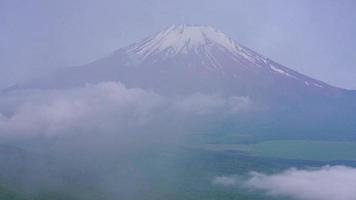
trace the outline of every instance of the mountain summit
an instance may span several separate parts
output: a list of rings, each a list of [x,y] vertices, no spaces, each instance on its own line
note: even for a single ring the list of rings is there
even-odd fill
[[[147,38],[124,49],[124,53],[137,62],[146,64],[154,62],[165,62],[170,59],[177,59],[184,62],[185,65],[193,65],[201,70],[214,71],[218,74],[229,75],[236,79],[249,73],[254,70],[263,73],[267,76],[278,78],[285,78],[308,87],[312,87],[320,89],[336,89],[322,82],[303,75],[297,72],[272,61],[261,55],[239,44],[225,34],[209,26],[174,25],[156,34]],[[249,72],[241,72],[243,71],[251,71]],[[172,62],[170,65],[174,65]]]
[[[259,95],[261,89],[268,93],[280,94],[285,97],[288,93],[299,94],[312,93],[330,94],[341,93],[345,90],[333,87],[321,81],[311,78],[279,64],[241,45],[222,32],[208,26],[174,25],[162,31],[141,41],[120,49],[104,58],[83,66],[66,68],[56,73],[52,77],[18,85],[18,88],[37,87],[45,88],[70,87],[87,83],[93,83],[103,81],[120,81],[132,87],[144,87],[160,92],[181,92],[185,93],[204,92],[225,92],[234,94],[253,95]]]
[[[162,31],[141,41],[120,49],[108,56],[86,65],[66,68],[54,74],[46,79],[42,79],[28,83],[18,85],[18,88],[37,87],[45,88],[72,87],[78,85],[103,81],[120,81],[132,87],[143,87],[159,92],[181,92],[185,93],[204,92],[225,92],[234,94],[253,95],[259,95],[261,89],[268,93],[273,93],[285,96],[289,93],[298,94],[313,94],[319,93],[324,95],[329,94],[341,93],[345,90],[333,87],[321,81],[311,78],[279,64],[239,44],[225,34],[209,26],[173,25]]]
[[[239,44],[225,34],[209,26],[176,25],[174,25],[162,31],[157,34],[131,46],[127,49],[127,53],[135,56],[140,59],[144,60],[150,57],[160,57],[160,59],[170,58],[178,55],[187,54],[194,56],[198,56],[202,59],[209,60],[212,65],[219,66],[219,60],[217,60],[217,51],[221,51],[219,53],[225,54],[237,60],[247,60],[256,64],[262,64],[263,62],[267,62],[266,58],[258,54]]]
[[[120,49],[105,57],[94,62],[81,66],[64,68],[48,77],[18,85],[11,89],[32,88],[69,88],[81,86],[87,83],[96,83],[104,81],[119,81],[131,88],[140,88],[150,90],[162,95],[174,97],[199,93],[248,98],[258,114],[239,124],[239,130],[275,134],[290,134],[297,138],[299,132],[314,135],[341,132],[348,134],[356,130],[353,120],[356,116],[356,96],[354,92],[332,86],[297,72],[273,61],[239,44],[225,34],[213,28],[206,26],[175,25],[141,41]],[[235,121],[232,121],[229,126],[235,126]],[[257,131],[255,127],[262,127]]]
[[[204,51],[208,52],[209,48],[216,47],[229,51],[233,54],[240,54],[238,53],[246,54],[240,50],[244,50],[241,47],[225,34],[209,26],[202,26],[180,25],[174,25],[165,30],[161,31],[156,35],[145,40],[135,45],[129,50],[135,53],[144,57],[150,56],[164,52],[168,55],[172,56],[176,55],[180,53],[187,53],[191,51]]]

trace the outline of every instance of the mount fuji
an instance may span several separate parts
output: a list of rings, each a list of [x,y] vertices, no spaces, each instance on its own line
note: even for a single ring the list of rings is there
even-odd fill
[[[296,94],[300,92],[318,93],[328,95],[336,95],[346,91],[332,86],[323,82],[309,77],[283,66],[239,44],[223,33],[211,27],[207,26],[174,25],[153,36],[118,50],[106,57],[86,65],[66,68],[55,73],[48,77],[17,85],[18,88],[38,87],[45,88],[72,87],[79,84],[113,80],[118,80],[132,87],[143,87],[167,93],[188,92],[213,92],[218,90],[230,93],[241,93],[248,94],[257,89],[269,89],[280,91],[281,95],[291,92]]]
[[[130,88],[141,88],[153,91],[163,95],[185,95],[199,93],[230,95],[249,97],[260,110],[259,114],[248,118],[240,119],[239,127],[241,131],[252,132],[267,132],[278,135],[288,135],[295,137],[302,135],[309,137],[317,137],[329,134],[334,135],[345,135],[349,137],[356,137],[356,126],[353,119],[356,119],[356,93],[353,91],[335,87],[297,72],[273,61],[236,42],[225,34],[209,26],[174,25],[156,34],[141,41],[120,49],[101,59],[85,65],[65,68],[47,77],[16,85],[8,90],[32,88],[53,89],[77,87],[89,83],[95,83],[105,81],[120,81]],[[235,126],[232,121],[229,126]]]

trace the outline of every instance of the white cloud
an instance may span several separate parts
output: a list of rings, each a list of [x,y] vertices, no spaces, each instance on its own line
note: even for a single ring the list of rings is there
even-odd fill
[[[93,85],[88,85],[82,88],[66,90],[36,91],[31,92],[26,91],[27,95],[19,95],[24,99],[14,106],[14,111],[5,118],[4,113],[0,119],[0,132],[12,134],[50,134],[48,135],[62,134],[72,129],[79,129],[82,131],[90,131],[94,128],[102,128],[107,129],[112,126],[119,125],[117,128],[123,128],[123,126],[129,126],[129,123],[135,123],[135,125],[139,125],[149,118],[150,113],[156,108],[162,105],[163,98],[155,94],[138,89],[128,89],[119,83],[109,82]],[[18,93],[13,94],[18,96]]]
[[[105,132],[126,133],[132,131],[148,132],[146,128],[150,126],[150,130],[163,131],[167,126],[180,127],[181,123],[189,121],[190,125],[197,126],[207,126],[208,122],[218,120],[223,115],[233,115],[238,114],[249,107],[251,103],[249,97],[224,97],[220,95],[216,95],[196,94],[188,96],[176,97],[166,97],[141,89],[130,89],[117,82],[104,82],[97,84],[83,86],[85,87],[63,90],[31,90],[14,92],[7,95],[0,99],[0,133],[3,135],[16,135],[29,136],[36,135],[57,136],[55,135],[77,132],[85,133],[88,132]]]
[[[317,169],[297,169],[293,168],[278,174],[267,175],[262,173],[252,172],[249,180],[244,184],[249,188],[265,191],[268,195],[277,196],[288,197],[299,200],[356,200],[356,168],[354,168],[343,166],[325,166]]]

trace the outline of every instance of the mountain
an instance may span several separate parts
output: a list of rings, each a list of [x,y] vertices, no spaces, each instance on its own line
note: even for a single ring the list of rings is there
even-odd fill
[[[237,43],[222,32],[218,31],[211,27],[179,25],[170,27],[149,38],[118,50],[104,58],[83,66],[67,68],[53,74],[53,76],[27,83],[18,87],[72,87],[83,83],[113,80],[119,80],[133,87],[145,87],[163,92],[169,92],[175,86],[174,94],[178,88],[181,92],[212,91],[220,90],[246,93],[259,87],[276,87],[283,90],[287,89],[307,90],[315,92],[334,94],[342,91],[323,82],[313,79],[281,65]],[[225,83],[224,87],[220,86]]]
[[[66,68],[55,73],[50,76],[27,83],[18,85],[9,89],[34,88],[69,88],[78,86],[88,83],[94,83],[104,81],[120,81],[128,87],[137,87],[151,90],[164,95],[183,95],[197,93],[221,94],[226,95],[243,96],[251,98],[262,111],[252,118],[241,119],[237,126],[233,121],[225,126],[232,127],[238,126],[241,131],[261,133],[269,132],[278,135],[289,135],[297,138],[302,133],[310,137],[319,137],[327,134],[338,135],[356,136],[356,126],[353,121],[356,117],[356,97],[355,92],[335,87],[297,72],[271,60],[239,44],[223,33],[211,27],[205,26],[175,25],[141,41],[120,49],[106,57],[82,66]]]

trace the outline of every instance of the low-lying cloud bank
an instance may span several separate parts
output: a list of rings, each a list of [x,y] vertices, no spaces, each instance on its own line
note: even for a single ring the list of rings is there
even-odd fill
[[[0,99],[0,134],[5,135],[30,136],[37,135],[54,136],[76,132],[112,132],[119,133],[130,132],[130,130],[137,130],[143,127],[143,130],[153,130],[163,129],[168,125],[177,127],[183,124],[191,126],[202,126],[209,122],[220,119],[227,116],[232,117],[237,115],[251,108],[251,100],[247,97],[225,97],[217,94],[215,95],[197,94],[180,97],[167,97],[148,91],[141,89],[130,89],[118,82],[105,82],[97,84],[84,86],[84,87],[65,90],[32,90],[13,92],[5,96]]]
[[[225,96],[218,94],[205,94],[199,93],[181,96],[166,96],[150,91],[138,88],[128,88],[118,82],[103,82],[96,84],[91,84],[77,88],[57,90],[23,90],[9,92],[0,96],[0,139],[2,144],[7,144],[4,148],[19,147],[22,153],[10,155],[13,159],[9,163],[5,156],[0,156],[0,174],[1,178],[5,177],[33,190],[45,191],[46,186],[52,190],[58,190],[57,185],[70,185],[75,180],[73,184],[88,185],[113,195],[113,199],[124,199],[125,195],[141,195],[141,186],[149,186],[152,182],[148,175],[160,169],[161,163],[167,158],[170,162],[181,159],[180,154],[184,150],[178,148],[190,141],[192,134],[215,130],[226,124],[226,119],[235,119],[250,112],[254,104],[248,97],[230,96]],[[24,168],[18,177],[16,169],[19,165]],[[169,170],[173,174],[180,173],[178,168]],[[1,151],[0,155],[8,155],[7,151]],[[168,172],[162,172],[166,177]]]
[[[247,188],[265,191],[268,195],[275,196],[288,197],[299,200],[356,200],[356,168],[354,168],[343,166],[325,166],[317,169],[297,169],[293,168],[278,174],[269,175],[255,172],[250,173],[250,177],[244,184]]]

